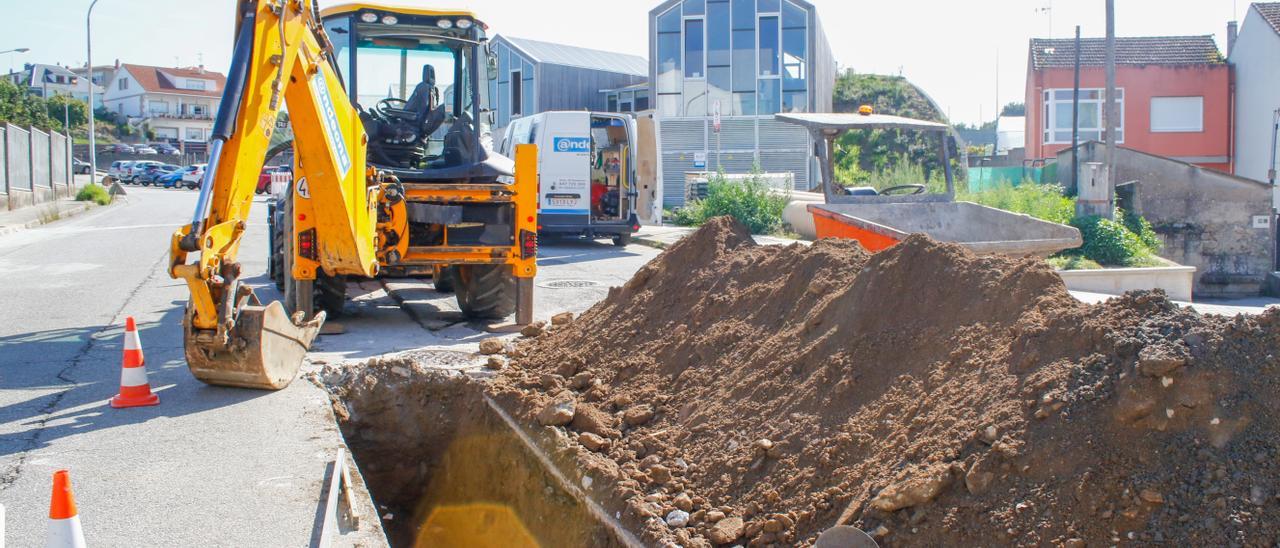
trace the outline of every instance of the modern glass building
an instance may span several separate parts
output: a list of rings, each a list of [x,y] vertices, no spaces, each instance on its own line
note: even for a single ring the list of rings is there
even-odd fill
[[[722,169],[728,173],[744,173],[756,165],[767,172],[793,172],[798,190],[817,186],[819,178],[808,133],[799,127],[774,121],[773,114],[781,112],[831,112],[836,64],[814,6],[802,0],[669,0],[649,11],[650,46],[649,81],[658,124],[659,172],[666,206],[684,203],[684,172]],[[715,130],[713,120],[717,111],[722,119],[718,134]]]

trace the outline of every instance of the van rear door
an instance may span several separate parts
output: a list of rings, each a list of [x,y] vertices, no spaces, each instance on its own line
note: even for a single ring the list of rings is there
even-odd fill
[[[589,114],[585,112],[553,112],[544,114],[543,123],[539,129],[538,142],[540,153],[540,179],[539,200],[541,207],[539,214],[539,224],[545,227],[568,225],[584,227],[589,223],[591,206],[590,201],[590,166],[591,144]]]

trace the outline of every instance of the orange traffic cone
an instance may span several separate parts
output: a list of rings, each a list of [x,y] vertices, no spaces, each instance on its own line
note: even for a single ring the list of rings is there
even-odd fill
[[[123,408],[158,405],[159,401],[158,395],[152,393],[147,377],[144,358],[134,318],[129,316],[126,321],[120,393],[111,399],[110,404],[113,408]]]
[[[53,476],[53,487],[49,513],[50,523],[47,547],[52,548],[59,547],[76,548],[85,548],[86,545],[67,470],[57,470]]]

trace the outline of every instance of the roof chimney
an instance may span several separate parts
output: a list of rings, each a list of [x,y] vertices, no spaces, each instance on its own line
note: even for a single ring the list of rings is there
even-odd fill
[[[205,68],[203,64],[199,64],[197,68],[197,72],[200,74],[204,74],[205,72]]]
[[[118,69],[119,67],[120,69],[120,61],[117,57],[117,59],[115,59],[114,68]]]
[[[1229,58],[1233,51],[1238,35],[1238,21],[1229,21],[1227,27],[1227,55]]]

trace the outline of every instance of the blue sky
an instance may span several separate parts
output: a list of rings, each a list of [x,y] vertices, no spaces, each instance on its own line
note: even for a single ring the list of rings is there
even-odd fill
[[[839,63],[863,72],[903,74],[921,86],[949,111],[953,121],[974,122],[990,118],[997,102],[996,60],[999,56],[999,103],[1022,101],[1028,39],[1048,36],[1052,12],[1053,37],[1069,37],[1078,23],[1087,37],[1104,35],[1103,0],[814,0]],[[196,64],[202,59],[208,68],[225,72],[229,60],[233,11],[232,0],[99,0],[94,12],[94,64],[120,61],[164,66]],[[403,4],[473,8],[495,33],[643,55],[647,55],[647,13],[659,0],[472,0],[398,0]],[[90,0],[0,0],[0,51],[18,47],[31,47],[29,54],[0,54],[0,71],[26,62],[85,63],[84,18]],[[1225,27],[1234,14],[1242,18],[1249,3],[1236,0],[1117,0],[1117,29],[1120,36],[1214,34],[1225,52]]]

